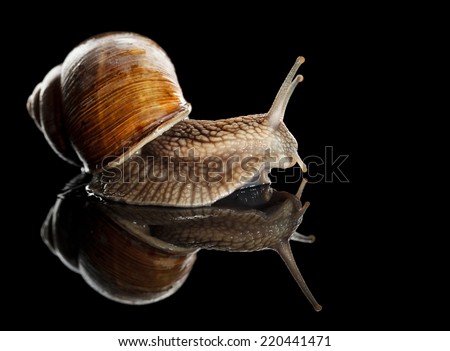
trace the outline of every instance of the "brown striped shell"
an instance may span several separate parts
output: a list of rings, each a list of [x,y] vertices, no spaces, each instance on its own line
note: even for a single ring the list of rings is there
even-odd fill
[[[28,101],[28,111],[55,151],[64,159],[75,164],[82,163],[85,169],[91,172],[104,166],[122,163],[125,159],[180,121],[189,117],[191,106],[185,100],[178,82],[173,65],[163,49],[150,39],[133,33],[108,33],[86,40],[69,53],[62,65],[55,67],[34,90]]]

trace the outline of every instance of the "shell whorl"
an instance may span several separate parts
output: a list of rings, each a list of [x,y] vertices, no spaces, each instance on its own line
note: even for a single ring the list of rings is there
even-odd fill
[[[53,102],[42,98],[45,86],[45,79],[29,98],[29,111],[46,135],[45,124],[59,128],[61,135],[67,134],[71,138],[64,138],[63,148],[75,151],[87,171],[93,171],[109,164],[120,164],[124,159],[180,121],[187,118],[191,109],[190,104],[185,101],[175,73],[174,66],[164,51],[152,40],[134,33],[106,33],[86,40],[69,53],[63,64],[50,72],[54,87],[60,86],[60,93]],[[64,155],[59,144],[49,137],[49,141],[60,156]],[[36,115],[37,106],[41,114]],[[44,123],[44,119],[51,122]]]
[[[47,141],[57,155],[66,161],[77,166],[82,165],[74,150],[64,124],[65,120],[63,106],[61,87],[61,65],[58,65],[48,72],[41,83],[38,84],[28,99],[27,104],[27,108],[30,115],[33,119],[38,127],[44,135]]]

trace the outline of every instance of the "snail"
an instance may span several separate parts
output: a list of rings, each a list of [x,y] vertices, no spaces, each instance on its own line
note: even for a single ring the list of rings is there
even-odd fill
[[[173,65],[164,50],[149,38],[134,33],[116,32],[95,36],[83,42],[69,53],[62,64],[52,69],[36,87],[27,101],[27,110],[55,152],[68,162],[80,166],[93,177],[87,188],[91,193],[104,199],[128,204],[191,207],[210,205],[241,188],[270,183],[268,174],[272,168],[289,168],[298,163],[304,173],[307,169],[297,152],[298,144],[283,122],[286,107],[294,90],[303,77],[296,73],[305,58],[298,57],[277,94],[269,112],[218,120],[190,120],[191,105],[184,99]]]
[[[59,195],[42,227],[42,236],[48,247],[71,269],[80,274],[91,287],[109,299],[126,304],[149,304],[167,298],[176,292],[185,282],[195,263],[197,252],[202,249],[236,252],[249,252],[271,249],[279,253],[297,283],[317,312],[321,307],[310,292],[296,264],[289,244],[290,240],[308,243],[314,242],[314,236],[305,236],[295,231],[302,221],[309,203],[301,204],[300,196],[307,181],[303,180],[297,195],[275,190],[267,185],[243,188],[210,206],[190,208],[128,205],[116,202],[105,202],[87,194],[83,185],[89,180],[82,174],[69,183],[64,192]]]

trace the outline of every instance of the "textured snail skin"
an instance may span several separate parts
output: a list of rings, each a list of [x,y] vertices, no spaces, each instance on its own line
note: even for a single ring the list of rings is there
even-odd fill
[[[88,188],[95,194],[110,200],[142,205],[157,205],[187,207],[192,207],[209,205],[230,194],[237,189],[251,185],[270,183],[268,173],[272,167],[286,168],[293,166],[299,158],[297,151],[297,143],[282,121],[276,130],[272,130],[265,115],[256,116],[255,115],[212,121],[185,120],[175,125],[161,136],[144,146],[139,153],[130,157],[121,165],[101,173],[95,173]]]

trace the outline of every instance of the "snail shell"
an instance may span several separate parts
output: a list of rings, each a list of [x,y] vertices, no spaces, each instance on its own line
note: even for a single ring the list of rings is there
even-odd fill
[[[191,109],[190,104],[185,101],[173,65],[163,49],[150,39],[134,33],[109,33],[93,37],[80,44],[67,56],[62,65],[55,67],[36,88],[28,100],[28,111],[45,135],[53,149],[63,158],[76,165],[81,161],[85,169],[91,172],[107,163],[117,164],[122,162],[124,156],[132,154],[175,124],[188,116]]]

